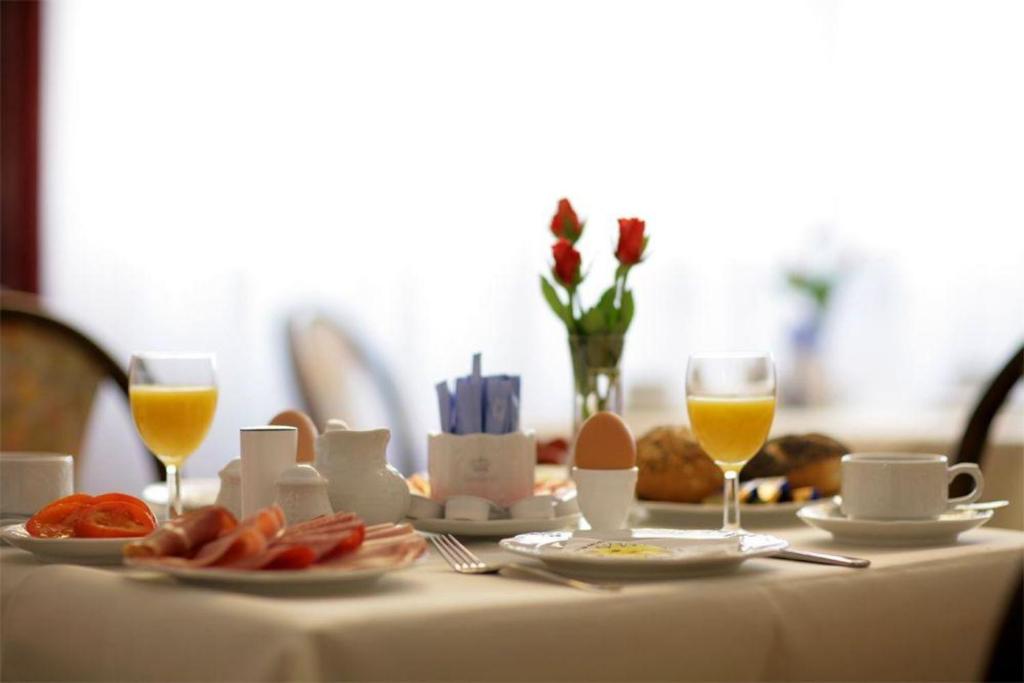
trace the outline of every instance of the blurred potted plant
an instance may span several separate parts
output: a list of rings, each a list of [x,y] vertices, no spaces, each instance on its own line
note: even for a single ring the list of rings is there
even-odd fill
[[[575,247],[585,228],[585,221],[580,221],[569,200],[563,198],[558,203],[558,208],[549,226],[556,240],[552,248],[553,263],[548,277],[541,275],[542,294],[552,310],[566,326],[574,376],[574,434],[586,418],[596,411],[622,412],[622,390],[619,366],[625,337],[635,312],[634,296],[627,284],[631,268],[642,262],[649,238],[645,233],[645,222],[637,218],[620,218],[618,242],[614,254],[618,262],[612,282],[592,307],[585,307],[580,298],[579,287],[587,275],[582,269],[582,257]]]

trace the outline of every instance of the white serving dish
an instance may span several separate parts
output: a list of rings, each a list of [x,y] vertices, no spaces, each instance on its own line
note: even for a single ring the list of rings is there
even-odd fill
[[[809,525],[830,532],[837,542],[859,545],[886,546],[912,546],[945,545],[956,543],[960,534],[982,525],[992,518],[994,510],[967,510],[944,513],[938,519],[918,520],[872,520],[852,519],[844,516],[834,501],[827,500],[806,506],[797,513],[797,517]]]
[[[448,533],[458,536],[489,537],[499,537],[536,531],[549,531],[576,527],[581,516],[577,513],[546,519],[499,519],[484,521],[451,520],[443,519],[412,519],[408,520],[417,530],[434,533]]]
[[[29,552],[42,562],[58,563],[114,565],[122,563],[122,549],[124,545],[138,539],[135,538],[35,538],[26,531],[24,523],[4,527],[0,533],[0,537],[11,545]]]
[[[169,576],[186,583],[191,583],[229,588],[261,588],[337,585],[337,584],[368,585],[375,582],[387,574],[406,569],[417,561],[413,559],[404,564],[390,567],[355,570],[322,568],[310,568],[298,570],[236,570],[216,568],[193,568],[168,566],[136,561],[129,559],[125,561],[126,566]]]
[[[753,558],[770,556],[789,546],[788,542],[770,535],[745,533],[738,536],[711,530],[634,529],[615,532],[598,533],[593,531],[530,533],[502,540],[499,546],[512,553],[542,561],[552,569],[561,573],[588,578],[607,579],[664,579],[726,572],[737,568],[745,561]],[[664,549],[666,555],[637,557],[612,557],[593,554],[596,548],[616,543],[652,545]]]

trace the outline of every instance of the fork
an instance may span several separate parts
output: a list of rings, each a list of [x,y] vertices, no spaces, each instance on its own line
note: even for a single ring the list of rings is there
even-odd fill
[[[610,592],[620,590],[620,585],[592,583],[570,578],[542,568],[519,563],[488,564],[482,561],[464,545],[450,533],[442,536],[433,536],[429,538],[437,550],[454,571],[463,574],[485,574],[496,573],[503,576],[527,576],[544,579],[556,583],[591,592]]]

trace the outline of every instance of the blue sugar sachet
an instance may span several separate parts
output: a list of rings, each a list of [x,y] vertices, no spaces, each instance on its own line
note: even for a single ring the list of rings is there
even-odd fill
[[[452,396],[447,382],[441,382],[436,385],[436,389],[438,398],[440,426],[442,432],[447,433],[451,433],[454,427],[453,410],[454,397]]]
[[[518,390],[519,382],[519,378],[515,376],[516,391],[511,400],[511,406],[512,410],[510,412],[511,418],[508,432],[510,433],[519,431],[519,418],[520,416]]]
[[[509,375],[482,376],[482,358],[480,353],[475,353],[472,360],[472,374],[456,379],[454,396],[446,382],[438,383],[437,389],[442,430],[448,433],[461,434],[487,433],[492,434],[505,434],[519,430],[520,377]]]
[[[515,398],[513,382],[503,375],[484,378],[484,431],[489,434],[505,434],[510,432],[513,420],[514,402]]]
[[[470,376],[456,379],[455,416],[455,434],[475,434],[483,431],[483,388],[481,379]]]

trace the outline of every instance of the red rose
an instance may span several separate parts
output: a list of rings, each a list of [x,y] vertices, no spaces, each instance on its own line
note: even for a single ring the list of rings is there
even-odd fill
[[[563,238],[574,244],[582,233],[582,227],[575,212],[568,199],[562,198],[558,203],[558,209],[551,222],[551,231],[556,237]]]
[[[615,255],[621,264],[629,266],[640,262],[646,243],[646,239],[644,235],[645,222],[637,218],[619,218],[620,235]]]
[[[578,251],[576,251],[568,240],[564,239],[560,239],[552,246],[552,251],[555,262],[553,271],[558,280],[566,286],[571,287],[576,283],[581,262],[581,257]]]

